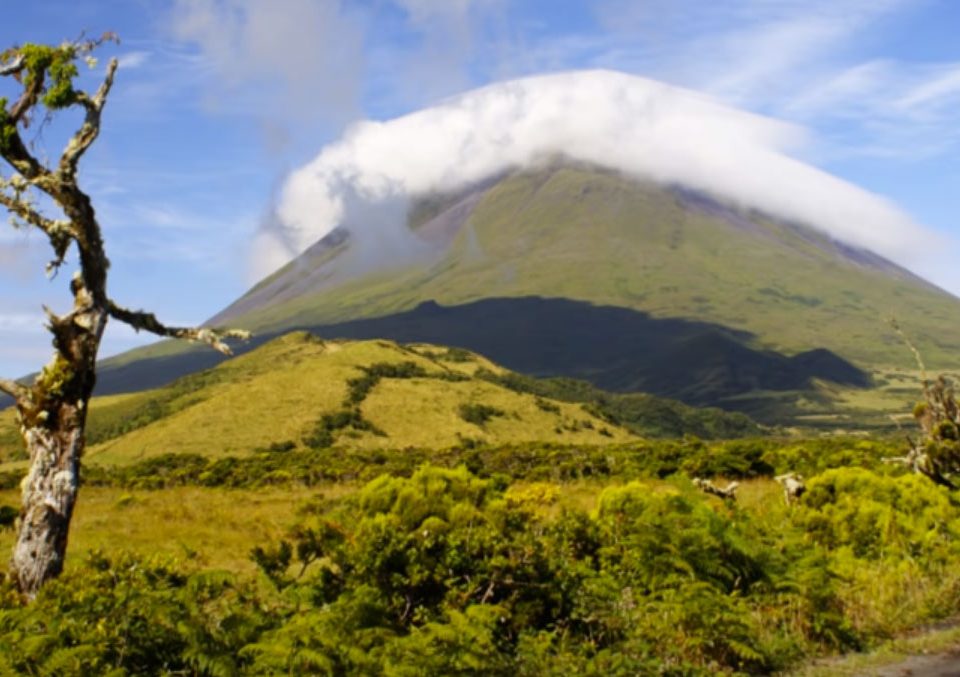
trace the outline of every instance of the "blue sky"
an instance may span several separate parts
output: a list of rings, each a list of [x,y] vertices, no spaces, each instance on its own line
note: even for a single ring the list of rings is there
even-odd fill
[[[958,294],[960,283],[942,243],[960,242],[960,3],[952,0],[596,0],[590,2],[525,0],[202,0],[174,2],[146,0],[41,0],[19,4],[0,27],[0,46],[32,41],[56,42],[111,29],[123,43],[102,53],[120,57],[121,66],[98,143],[83,162],[81,179],[97,206],[112,261],[111,290],[120,302],[153,310],[170,323],[201,323],[251,285],[251,244],[262,223],[270,218],[284,179],[360,118],[383,120],[416,110],[473,87],[520,76],[584,68],[614,69],[697,90],[729,105],[796,124],[807,131],[807,141],[795,151],[800,158],[892,201],[920,224],[945,237],[912,267]],[[62,309],[69,301],[65,275],[51,282],[42,273],[48,256],[43,239],[7,228],[0,232],[0,374],[17,376],[37,368],[49,358],[49,342],[41,327],[41,303]],[[105,354],[122,350],[146,339],[112,326],[105,341]],[[37,140],[38,146],[57,139],[56,125]]]

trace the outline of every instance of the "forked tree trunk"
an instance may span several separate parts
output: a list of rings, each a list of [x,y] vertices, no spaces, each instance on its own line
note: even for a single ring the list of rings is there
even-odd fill
[[[69,527],[78,492],[80,462],[85,446],[85,425],[88,404],[95,381],[95,360],[106,319],[106,311],[81,307],[63,318],[51,318],[56,355],[37,380],[33,393],[35,399],[32,406],[18,406],[22,425],[21,432],[30,456],[30,470],[22,485],[22,500],[18,538],[14,548],[11,566],[21,593],[32,600],[43,583],[62,572],[67,545]],[[81,293],[78,300],[87,296]]]

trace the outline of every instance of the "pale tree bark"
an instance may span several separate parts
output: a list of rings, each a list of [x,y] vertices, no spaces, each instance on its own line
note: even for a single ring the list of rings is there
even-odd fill
[[[66,92],[50,68],[51,64],[78,61],[102,43],[103,39],[50,48],[33,46],[9,50],[0,56],[0,76],[13,77],[23,87],[20,99],[0,111],[0,155],[15,172],[10,178],[0,177],[0,205],[5,206],[17,224],[44,232],[55,254],[47,272],[55,275],[74,246],[79,264],[69,284],[74,303],[71,311],[60,316],[47,309],[48,327],[53,336],[54,356],[30,386],[0,378],[0,391],[14,397],[22,436],[30,457],[30,469],[22,484],[22,505],[11,565],[12,574],[24,596],[32,598],[46,581],[62,572],[72,514],[78,492],[80,464],[85,445],[85,428],[88,405],[96,381],[96,359],[103,332],[110,318],[158,335],[200,341],[228,354],[227,338],[248,338],[246,331],[167,327],[147,312],[127,310],[112,301],[107,292],[108,261],[92,201],[77,183],[77,164],[99,134],[101,115],[116,74],[117,60],[110,61],[102,84],[93,95],[73,89],[71,77]],[[66,145],[56,166],[46,166],[33,156],[19,134],[40,105],[49,113],[75,106],[84,110],[84,122]],[[50,198],[63,213],[65,219],[51,219],[40,213],[30,196],[38,191]]]

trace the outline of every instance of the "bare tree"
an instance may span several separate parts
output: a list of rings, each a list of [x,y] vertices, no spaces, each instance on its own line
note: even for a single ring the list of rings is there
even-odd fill
[[[109,318],[158,335],[201,341],[228,355],[227,338],[248,338],[246,331],[167,327],[149,313],[126,309],[112,300],[107,291],[108,262],[99,224],[89,196],[77,184],[78,163],[100,133],[101,116],[119,64],[111,59],[100,87],[92,94],[75,87],[81,59],[94,66],[91,51],[115,36],[106,33],[102,38],[52,46],[28,44],[0,53],[0,75],[14,82],[19,98],[11,102],[0,97],[0,155],[12,171],[8,177],[0,172],[0,204],[9,211],[14,226],[37,229],[46,235],[54,255],[47,272],[54,277],[74,246],[79,263],[68,285],[74,301],[70,312],[59,315],[45,307],[54,350],[52,360],[43,368],[31,386],[0,378],[0,391],[14,398],[22,436],[30,456],[30,470],[22,485],[22,503],[11,571],[22,593],[32,599],[44,582],[62,572],[70,523],[77,494],[80,460],[84,449],[87,406],[95,384],[96,358],[103,333]],[[66,109],[79,109],[83,118],[78,130],[71,136],[55,165],[38,159],[20,133],[39,118],[41,122]],[[36,196],[61,213],[63,218],[50,218],[37,206]]]
[[[884,462],[904,464],[918,474],[924,475],[937,484],[952,490],[958,489],[954,477],[960,470],[960,405],[957,401],[953,387],[944,375],[939,376],[935,382],[929,381],[924,373],[923,386],[924,401],[917,404],[913,412],[921,431],[919,439],[907,435],[908,451],[904,456],[884,458]]]
[[[952,383],[942,374],[935,380],[930,379],[920,351],[901,328],[895,319],[889,319],[889,324],[913,354],[921,376],[923,400],[914,407],[913,414],[920,428],[921,435],[918,440],[907,435],[908,451],[904,456],[885,458],[886,462],[903,464],[939,485],[952,490],[958,489],[953,477],[960,473],[960,406]]]

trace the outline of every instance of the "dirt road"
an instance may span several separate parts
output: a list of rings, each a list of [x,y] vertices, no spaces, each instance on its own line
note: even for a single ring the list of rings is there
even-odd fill
[[[860,673],[864,677],[960,677],[960,649],[944,654],[912,656],[898,663],[876,668]]]

